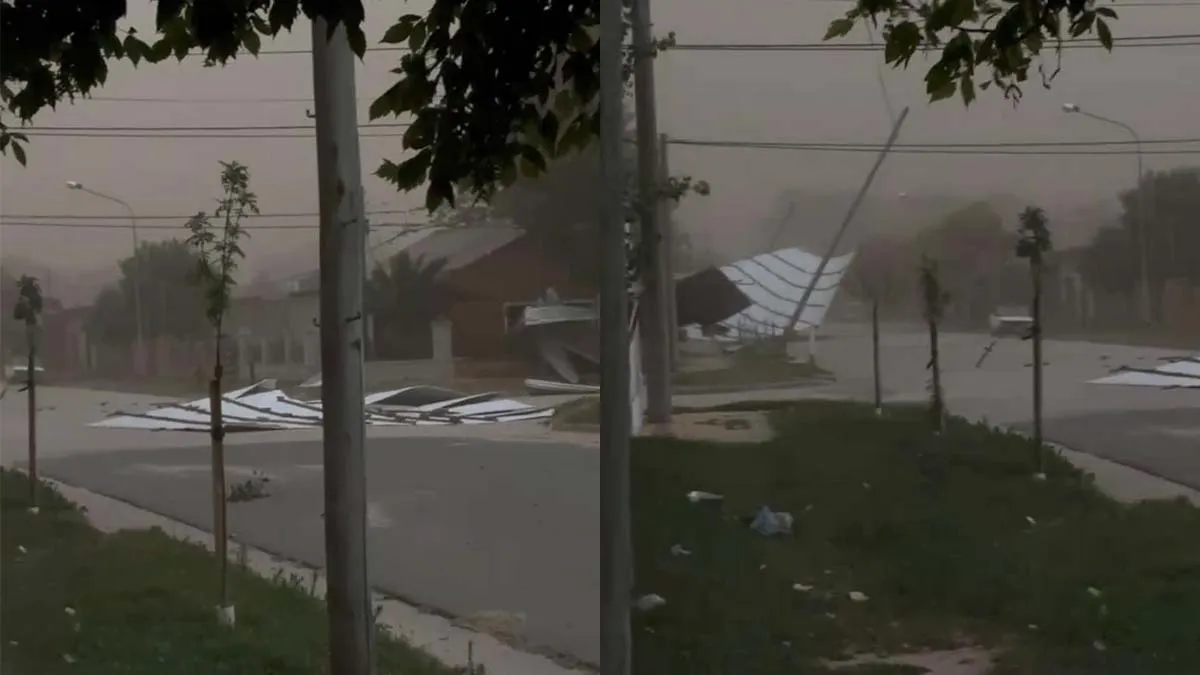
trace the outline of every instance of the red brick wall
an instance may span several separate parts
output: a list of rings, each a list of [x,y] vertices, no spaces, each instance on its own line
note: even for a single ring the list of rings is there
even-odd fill
[[[452,326],[453,353],[456,357],[475,358],[503,358],[509,354],[506,338],[504,307],[506,303],[526,303],[536,301],[551,287],[564,299],[594,298],[596,290],[571,281],[567,264],[542,252],[535,239],[523,237],[470,265],[450,272],[449,282],[459,292],[467,295],[469,299],[458,302],[449,313]]]

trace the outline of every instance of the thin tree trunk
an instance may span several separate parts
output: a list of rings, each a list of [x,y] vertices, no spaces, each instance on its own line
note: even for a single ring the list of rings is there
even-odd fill
[[[943,430],[943,423],[944,417],[943,410],[942,391],[940,377],[940,361],[938,327],[936,320],[930,319],[928,323],[930,343],[930,352],[931,356],[930,365],[932,381],[932,407],[931,414],[933,418],[932,422],[934,430],[939,433]]]
[[[228,589],[227,514],[224,445],[224,431],[222,409],[222,389],[223,369],[220,356],[220,340],[218,327],[217,347],[212,379],[209,386],[211,451],[213,492],[214,524],[213,528],[214,546],[219,565],[219,596],[221,609],[228,606]]]
[[[882,414],[882,395],[880,361],[879,303],[877,299],[872,299],[871,319],[872,325],[872,343],[874,399],[876,414]]]
[[[1036,470],[1038,474],[1044,474],[1043,441],[1043,406],[1042,331],[1041,302],[1042,298],[1041,263],[1035,260],[1031,265],[1033,272],[1033,294],[1031,311],[1033,352],[1033,401],[1034,411],[1033,436]]]
[[[36,366],[35,360],[36,349],[34,324],[28,322],[26,326],[27,348],[27,388],[28,458],[29,496],[31,508],[36,508],[38,503],[37,430]]]

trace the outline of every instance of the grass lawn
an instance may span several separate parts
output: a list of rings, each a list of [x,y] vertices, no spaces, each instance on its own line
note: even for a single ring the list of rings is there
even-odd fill
[[[810,363],[804,362],[792,362],[779,358],[753,357],[755,358],[737,358],[731,367],[722,369],[679,372],[674,376],[672,381],[675,386],[687,387],[710,386],[715,387],[770,384],[822,377],[828,377],[829,373]]]
[[[327,625],[323,603],[306,592],[299,581],[269,581],[235,565],[231,569],[231,595],[237,607],[238,625],[234,630],[218,625],[215,609],[216,577],[214,557],[201,547],[173,540],[160,531],[133,531],[105,535],[88,526],[81,514],[48,486],[41,491],[39,515],[28,513],[26,478],[22,473],[2,472],[2,558],[0,562],[0,619],[3,629],[0,671],[5,675],[58,675],[85,673],[92,675],[315,675],[327,672]],[[384,634],[377,648],[380,675],[448,675],[459,672]]]
[[[737,446],[638,438],[632,451],[637,594],[660,594],[667,604],[634,616],[634,662],[637,675],[712,674],[763,675],[835,672],[910,673],[921,669],[887,666],[830,671],[818,662],[858,654],[893,654],[974,645],[1003,650],[996,672],[1015,675],[1184,675],[1200,671],[1200,509],[1180,501],[1123,506],[1097,492],[1085,476],[1057,457],[1048,462],[1046,481],[1034,480],[1029,441],[955,419],[940,439],[931,438],[920,410],[897,410],[879,418],[865,405],[815,401],[772,413],[778,439],[762,444]],[[747,522],[760,505],[795,514],[794,535],[769,539],[753,532]],[[684,497],[692,489],[723,494],[724,501],[693,504]],[[676,545],[691,551],[690,556],[673,554]],[[851,591],[865,594],[866,600],[851,600]]]

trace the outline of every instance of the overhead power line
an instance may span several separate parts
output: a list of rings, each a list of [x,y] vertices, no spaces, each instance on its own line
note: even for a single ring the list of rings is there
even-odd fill
[[[55,220],[20,220],[4,217],[0,219],[0,227],[19,227],[57,229],[127,230],[133,227],[132,223],[90,221],[84,222],[63,222]],[[318,224],[274,224],[253,225],[246,227],[246,232],[252,235],[257,232],[274,231],[315,230],[319,228]],[[427,223],[386,223],[369,225],[371,231],[393,230],[398,229],[402,230],[397,237],[414,230],[433,226]],[[172,225],[151,223],[137,225],[138,230],[170,230],[184,232],[183,218],[179,224]]]
[[[833,52],[884,51],[885,45],[866,42],[831,42],[778,43],[771,44],[763,43],[679,43],[671,47],[666,51],[701,52]],[[1123,49],[1135,47],[1139,48],[1200,46],[1200,34],[1172,34],[1174,35],[1114,37],[1114,44]],[[1097,39],[1078,39],[1065,42],[1061,45],[1065,49],[1100,49],[1104,47]],[[1056,45],[1048,44],[1043,49],[1048,51]]]
[[[1077,147],[1047,146],[1017,146],[964,147],[893,147],[892,152],[898,154],[994,156],[1015,156],[1020,155],[1037,156],[1107,155],[1200,155],[1200,146],[1192,148],[1142,150],[1139,154],[1138,149],[1125,147],[1117,149],[1082,149]],[[878,153],[881,146],[855,146],[812,143],[760,142],[675,138],[667,140],[672,145],[732,149],[849,153]]]
[[[46,127],[30,128],[29,135],[134,138],[311,138],[311,134],[289,134],[285,135],[257,134],[258,130],[307,130],[311,127],[280,125],[259,125],[255,126],[210,126],[206,127],[184,126],[137,127],[96,126]],[[1135,146],[1140,142],[1130,139],[1089,141],[1009,141],[987,142],[940,142],[895,144],[894,149],[918,149],[927,150],[952,148],[965,149],[1086,147],[1097,146]],[[672,143],[683,145],[698,145],[715,144],[722,145],[771,146],[780,145],[802,147],[808,149],[835,149],[877,151],[881,148],[878,144],[826,141],[752,141],[702,140],[675,138]],[[1200,143],[1200,137],[1141,139],[1141,145],[1170,145]],[[400,128],[411,126],[406,123],[361,124],[359,129]],[[399,136],[403,134],[364,134],[364,137]],[[201,130],[215,130],[221,134],[197,134]]]
[[[131,218],[126,215],[89,215],[41,214],[0,214],[0,218],[19,220],[104,220],[127,221]],[[318,212],[284,212],[275,213],[244,214],[245,218],[253,219],[270,218],[315,218],[320,216]],[[425,207],[414,207],[406,209],[391,209],[367,211],[366,216],[411,214],[425,211]],[[185,220],[196,215],[191,214],[157,215],[135,215],[133,219],[138,221],[149,220]]]
[[[227,125],[181,126],[169,125],[171,126],[35,126],[22,129],[28,132],[133,132],[142,133],[183,131],[184,132],[246,132],[269,131],[314,131],[314,125]],[[390,128],[408,128],[411,123],[369,123],[359,125],[359,129]]]

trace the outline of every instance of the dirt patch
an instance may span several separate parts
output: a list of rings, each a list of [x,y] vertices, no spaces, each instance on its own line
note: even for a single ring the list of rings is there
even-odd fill
[[[863,655],[849,660],[833,662],[824,662],[825,666],[836,671],[874,665],[883,666],[907,666],[918,669],[924,669],[926,675],[987,675],[995,665],[996,653],[985,649],[972,647],[952,650],[935,651],[889,656]]]

